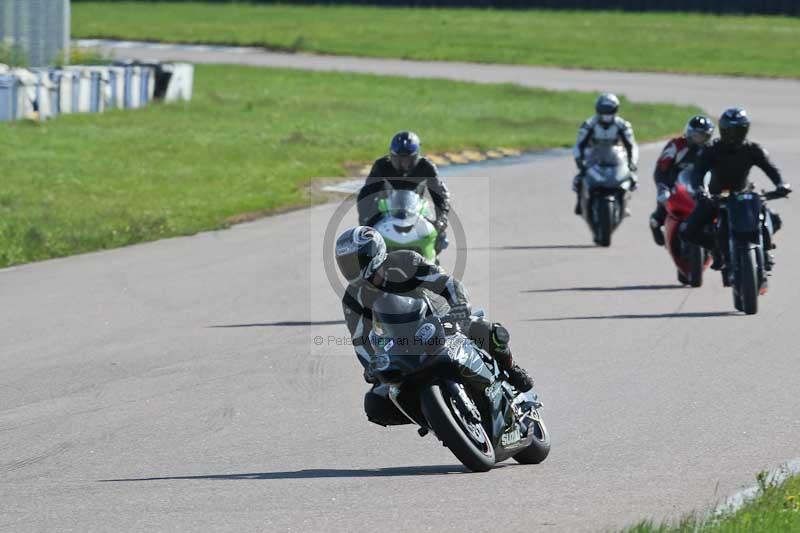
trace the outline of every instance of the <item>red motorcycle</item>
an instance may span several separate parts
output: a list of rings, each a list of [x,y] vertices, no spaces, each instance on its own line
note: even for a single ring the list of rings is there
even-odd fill
[[[706,250],[695,244],[684,241],[680,236],[680,226],[689,216],[695,208],[696,203],[687,185],[679,181],[666,202],[666,207],[668,214],[664,225],[667,248],[677,268],[677,276],[680,283],[694,287],[701,287],[703,279],[703,272],[712,264],[712,257]]]

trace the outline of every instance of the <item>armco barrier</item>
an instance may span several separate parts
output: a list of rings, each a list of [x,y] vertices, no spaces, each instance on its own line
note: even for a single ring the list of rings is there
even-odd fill
[[[5,121],[23,118],[45,119],[68,113],[101,112],[109,108],[137,108],[145,106],[153,100],[191,100],[194,66],[186,63],[147,63],[109,66],[72,66],[61,68],[12,69],[0,64],[0,120]]]
[[[552,9],[567,10],[571,9],[592,10],[620,10],[645,12],[649,11],[698,12],[721,14],[736,13],[743,14],[800,15],[800,1],[796,0],[282,0],[281,3],[290,4],[357,5],[417,7],[463,7],[486,8],[537,9]],[[272,4],[275,0],[249,0],[254,3]],[[232,0],[205,0],[216,3],[230,3]],[[105,0],[109,2],[128,1],[130,0]],[[160,0],[138,0],[143,3]],[[77,2],[90,0],[72,0]]]

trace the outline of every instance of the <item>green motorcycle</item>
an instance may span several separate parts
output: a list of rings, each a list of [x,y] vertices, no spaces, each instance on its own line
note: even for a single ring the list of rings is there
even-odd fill
[[[438,233],[430,219],[431,215],[427,200],[423,198],[413,190],[392,189],[386,197],[379,200],[378,207],[381,217],[373,227],[383,236],[389,251],[400,250],[411,250],[417,252],[432,262],[436,262],[436,244]]]

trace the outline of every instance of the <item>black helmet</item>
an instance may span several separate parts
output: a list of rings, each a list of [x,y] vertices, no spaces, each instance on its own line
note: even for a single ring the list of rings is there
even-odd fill
[[[747,136],[749,130],[750,120],[745,109],[740,108],[729,108],[723,112],[719,120],[720,138],[722,143],[730,145],[739,145],[743,143]]]
[[[708,143],[712,138],[715,127],[713,123],[708,117],[701,115],[697,115],[688,120],[685,130],[685,139],[691,144],[698,146],[702,146]]]
[[[598,115],[615,115],[618,111],[620,102],[617,96],[612,93],[605,93],[600,95],[596,101],[595,110]]]
[[[386,258],[387,253],[384,239],[375,229],[367,226],[357,226],[342,233],[337,239],[335,246],[336,261],[339,269],[348,282],[352,282],[360,278],[366,280],[370,278]]]
[[[399,172],[410,172],[418,163],[420,156],[420,150],[421,142],[419,138],[415,133],[408,131],[401,131],[394,135],[390,144],[390,158],[392,166]]]

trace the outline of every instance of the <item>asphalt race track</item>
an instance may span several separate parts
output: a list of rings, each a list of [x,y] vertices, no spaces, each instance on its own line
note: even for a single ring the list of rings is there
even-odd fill
[[[447,180],[467,239],[445,252],[445,264],[454,264],[456,253],[467,253],[466,283],[476,302],[511,329],[516,358],[535,373],[553,443],[552,455],[539,467],[508,463],[487,474],[470,474],[431,436],[420,438],[411,426],[386,429],[367,423],[360,407],[365,386],[352,349],[337,339],[346,336],[338,300],[322,269],[323,234],[338,204],[321,205],[220,231],[0,270],[0,370],[0,530],[111,530],[340,531],[462,530],[595,531],[618,528],[644,517],[664,518],[704,509],[753,480],[754,473],[800,455],[800,369],[797,340],[800,257],[798,199],[773,203],[786,222],[778,237],[777,270],[756,317],[734,313],[731,294],[713,274],[702,289],[679,288],[666,251],[652,244],[647,224],[655,192],[649,177],[658,148],[650,146],[642,154],[642,186],[610,249],[594,248],[586,224],[572,214],[571,158],[550,157],[518,164],[466,169]],[[414,63],[415,75],[589,90],[615,90],[637,100],[698,103],[715,116],[728,105],[746,105],[754,121],[751,137],[764,143],[791,183],[800,167],[800,83],[792,81],[601,72],[459,64]],[[120,55],[406,74],[409,62],[245,53],[127,48]],[[355,220],[351,210],[341,227]]]

